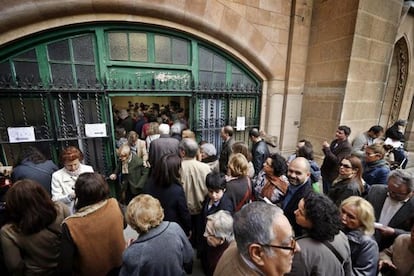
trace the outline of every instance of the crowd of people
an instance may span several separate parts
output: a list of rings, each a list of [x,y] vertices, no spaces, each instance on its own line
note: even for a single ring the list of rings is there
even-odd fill
[[[0,231],[2,275],[139,275],[184,275],[192,273],[193,259],[199,258],[205,275],[377,275],[381,272],[387,275],[410,275],[414,273],[414,177],[402,168],[407,156],[388,158],[389,154],[406,154],[395,147],[395,132],[390,138],[381,126],[374,126],[354,139],[352,143],[348,140],[351,130],[348,126],[339,126],[332,142],[323,142],[321,146],[325,157],[320,168],[314,159],[313,146],[309,140],[299,140],[295,153],[286,158],[276,152],[271,154],[261,133],[256,127],[249,131],[251,147],[244,141],[234,141],[234,128],[228,125],[221,128],[222,147],[218,149],[209,141],[197,141],[193,132],[189,130],[181,108],[174,108],[175,115],[166,109],[158,113],[155,119],[144,118],[139,107],[134,118],[125,110],[119,110],[116,122],[116,152],[119,161],[108,178],[93,171],[93,164],[84,165],[82,152],[76,147],[70,146],[62,150],[60,160],[62,165],[60,169],[33,147],[29,148],[15,167],[12,176],[13,183],[6,194],[7,221]],[[139,234],[137,239],[125,241],[123,232],[127,224]],[[110,197],[108,181],[117,187],[117,195]],[[392,140],[392,148],[388,147],[387,138]],[[396,130],[402,131],[398,120]]]

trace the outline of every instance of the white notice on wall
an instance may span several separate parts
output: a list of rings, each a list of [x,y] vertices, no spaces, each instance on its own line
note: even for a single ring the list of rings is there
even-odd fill
[[[237,117],[236,130],[239,131],[244,131],[245,129],[245,117]]]
[[[35,137],[34,128],[33,126],[30,127],[8,127],[7,129],[10,143],[31,142],[35,141]]]
[[[106,128],[106,124],[104,123],[97,123],[95,124],[85,124],[85,133],[87,137],[106,137],[107,135]]]

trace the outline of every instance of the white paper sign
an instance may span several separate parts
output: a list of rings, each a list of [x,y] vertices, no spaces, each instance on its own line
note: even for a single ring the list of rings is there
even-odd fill
[[[104,123],[98,123],[96,124],[85,124],[85,133],[87,137],[106,137],[107,135],[106,128],[106,124]]]
[[[31,142],[35,141],[35,137],[34,128],[33,126],[30,127],[8,127],[7,129],[10,143]]]
[[[244,131],[245,129],[245,117],[237,117],[236,130],[239,131]]]

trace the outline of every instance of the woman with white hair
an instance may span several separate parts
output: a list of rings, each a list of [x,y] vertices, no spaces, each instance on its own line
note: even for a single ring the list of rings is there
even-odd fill
[[[216,149],[214,145],[210,143],[205,143],[200,146],[201,157],[201,161],[204,163],[208,164],[210,167],[212,172],[219,172],[219,162],[217,157],[217,153]]]
[[[159,201],[150,195],[142,194],[132,199],[127,208],[126,215],[126,221],[139,235],[137,239],[130,244],[123,254],[123,264],[119,275],[123,276],[128,275],[144,275],[148,276],[155,275],[186,275],[186,272],[191,274],[193,251],[190,242],[181,228],[177,223],[173,222],[163,221],[164,215],[163,209]]]
[[[205,253],[201,259],[202,266],[204,271],[207,276],[213,275],[216,266],[219,260],[223,253],[228,247],[230,243],[234,240],[233,227],[233,218],[229,211],[221,210],[217,212],[208,216],[207,217],[207,221],[204,236],[207,242],[207,246],[205,249]]]

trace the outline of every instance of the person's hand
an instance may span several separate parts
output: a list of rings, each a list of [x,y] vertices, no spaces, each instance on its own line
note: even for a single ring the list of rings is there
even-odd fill
[[[117,177],[116,174],[111,174],[109,177],[110,180],[116,180]]]
[[[397,268],[392,262],[393,261],[387,260],[380,260],[378,264],[378,270],[380,270],[387,267],[394,269],[398,269]]]
[[[376,227],[377,230],[380,231],[381,235],[386,236],[391,236],[395,234],[395,229],[388,226],[385,226],[383,225],[379,227]]]
[[[125,249],[129,247],[135,240],[132,238],[130,238],[126,243]]]
[[[75,193],[74,192],[70,194],[69,193],[68,197],[70,201],[73,201],[76,197]]]
[[[329,144],[327,141],[324,141],[322,145],[324,148],[329,148],[330,145]]]

